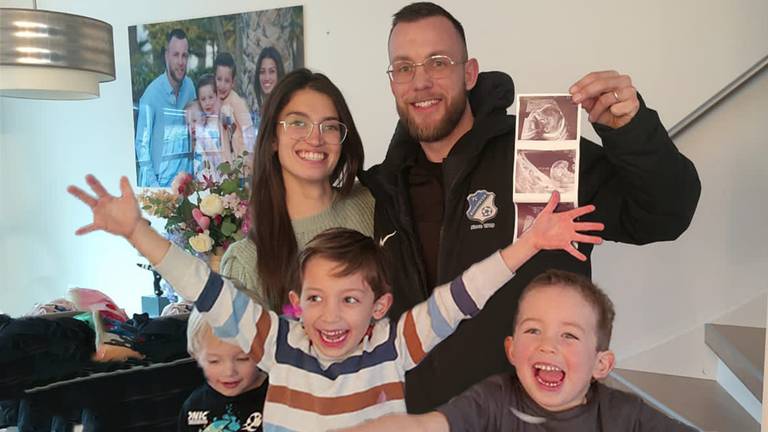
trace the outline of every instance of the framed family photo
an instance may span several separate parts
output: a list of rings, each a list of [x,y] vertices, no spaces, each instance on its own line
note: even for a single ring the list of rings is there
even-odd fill
[[[199,179],[208,178],[216,181],[218,165],[253,151],[260,121],[260,109],[279,79],[288,71],[304,66],[303,7],[298,6],[235,14],[132,26],[128,30],[130,55],[137,187],[168,187],[179,172],[187,172]]]

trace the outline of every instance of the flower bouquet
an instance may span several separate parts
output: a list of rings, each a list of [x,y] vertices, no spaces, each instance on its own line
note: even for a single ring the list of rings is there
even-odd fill
[[[249,194],[244,177],[247,152],[231,161],[219,164],[216,169],[220,175],[218,180],[214,180],[213,176],[202,174],[202,180],[196,180],[190,173],[180,172],[174,180],[170,189],[157,189],[145,191],[138,196],[141,207],[148,215],[166,219],[165,229],[169,239],[181,247],[208,260],[213,267],[229,245],[247,235],[249,224],[248,210]]]

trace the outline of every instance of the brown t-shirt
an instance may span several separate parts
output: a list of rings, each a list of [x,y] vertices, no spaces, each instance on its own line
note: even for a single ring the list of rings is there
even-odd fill
[[[430,162],[426,157],[423,151],[419,149],[415,165],[409,171],[409,191],[415,229],[421,246],[421,252],[427,275],[427,286],[431,289],[436,286],[436,280],[438,260],[438,254],[440,246],[440,233],[443,216],[444,196],[442,164]]]

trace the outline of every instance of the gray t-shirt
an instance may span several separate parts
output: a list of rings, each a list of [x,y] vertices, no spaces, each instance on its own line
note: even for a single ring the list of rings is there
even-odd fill
[[[634,432],[646,431],[671,432],[679,431],[684,432],[696,430],[650,407],[635,395],[614,389],[596,382],[591,385],[587,395],[587,403],[562,412],[550,412],[541,407],[529,397],[515,376],[508,374],[493,375],[436,409],[447,417],[451,432],[467,431],[478,432],[487,431],[546,432],[598,431],[607,432],[611,431]]]

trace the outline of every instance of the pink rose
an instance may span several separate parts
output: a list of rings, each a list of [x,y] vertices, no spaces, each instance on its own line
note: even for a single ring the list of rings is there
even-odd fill
[[[204,215],[200,209],[194,208],[192,211],[192,215],[194,219],[202,230],[207,230],[210,224],[210,218]]]
[[[183,196],[189,196],[193,192],[191,186],[190,188],[193,178],[191,174],[184,172],[179,172],[174,179],[172,183],[171,188],[173,192]]]

